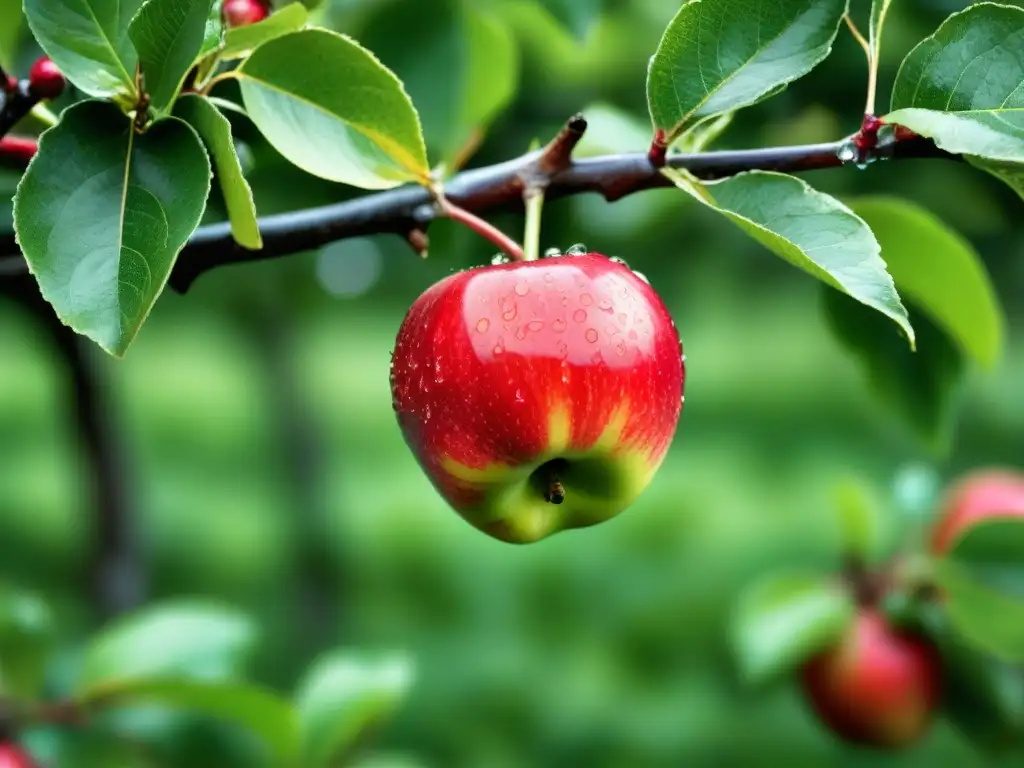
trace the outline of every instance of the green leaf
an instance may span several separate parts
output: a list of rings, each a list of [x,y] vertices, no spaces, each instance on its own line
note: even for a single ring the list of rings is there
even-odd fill
[[[144,0],[24,0],[24,8],[30,29],[44,51],[60,68],[69,81],[90,96],[105,98],[135,93],[134,77],[137,63],[136,53],[128,34],[129,24]]]
[[[1024,519],[1017,517],[997,517],[967,527],[954,542],[954,546],[948,551],[947,557],[970,567],[975,574],[989,585],[1020,598],[1024,599]]]
[[[338,650],[325,655],[315,662],[301,682],[295,697],[303,732],[303,765],[309,768],[333,765],[333,759],[349,750],[364,731],[390,717],[405,698],[413,682],[414,670],[410,659],[400,654],[369,654]]]
[[[203,42],[197,58],[204,58],[219,48],[224,41],[225,33],[222,10],[224,0],[214,0],[211,4],[205,27]]]
[[[262,239],[259,229],[252,191],[244,175],[232,136],[231,124],[206,97],[195,94],[186,94],[178,100],[174,113],[187,122],[199,133],[212,159],[227,210],[234,239],[245,248],[256,250],[262,249]]]
[[[865,483],[853,478],[844,478],[832,489],[842,533],[843,555],[853,556],[864,562],[871,562],[880,552],[882,535],[880,530],[881,524],[880,501]]]
[[[696,153],[704,151],[726,131],[732,123],[736,112],[731,111],[712,117],[707,118],[690,127],[680,138],[676,144],[682,152]]]
[[[838,641],[853,619],[855,606],[851,597],[839,584],[816,573],[788,572],[760,580],[743,592],[731,621],[730,637],[741,675],[747,684],[758,686],[785,676],[817,653]]]
[[[289,161],[312,175],[366,189],[386,189],[411,181],[428,183],[430,174],[418,116],[400,81],[369,52],[351,38],[321,29],[307,29],[282,36],[262,44],[236,71],[247,112],[268,141]]]
[[[1024,198],[1024,123],[1024,60],[1011,54],[1024,44],[1024,9],[990,3],[978,3],[948,18],[933,35],[924,40],[904,58],[894,85],[888,122],[903,125],[931,139],[940,147],[950,152],[964,155],[970,163],[1006,182]]]
[[[159,112],[167,110],[176,98],[185,77],[203,47],[213,0],[147,0],[130,24],[129,34],[138,54],[146,90],[150,97],[151,108]]]
[[[913,348],[914,332],[893,282],[879,254],[880,248],[869,227],[838,200],[815,190],[801,180],[779,173],[759,171],[743,173],[718,182],[702,184],[687,173],[663,168],[664,175],[703,204],[721,213],[769,250],[813,276],[891,319],[902,329]]]
[[[55,628],[52,614],[47,605],[37,595],[5,585],[0,590],[0,690],[5,696],[23,699],[34,699],[40,694],[50,653],[53,649]]]
[[[648,69],[647,90],[650,113],[655,129],[663,132],[669,145],[689,127],[702,119],[751,105],[774,90],[808,73],[829,54],[846,8],[846,0],[775,0],[768,2],[749,0],[696,0],[684,4],[666,30]]]
[[[916,305],[908,301],[916,334],[916,350],[911,350],[894,328],[879,315],[838,292],[825,287],[821,293],[827,324],[842,346],[858,360],[874,394],[888,410],[903,421],[929,451],[943,456],[950,448],[966,372],[964,357],[946,333],[940,329],[923,313],[916,314]]]
[[[293,706],[275,694],[254,685],[232,682],[216,682],[174,679],[141,678],[124,680],[80,699],[81,704],[90,709],[147,704],[166,705],[205,715],[243,727],[260,736],[272,751],[275,765],[292,765],[299,755],[300,737],[298,717]]]
[[[1004,318],[991,279],[981,258],[970,243],[928,210],[908,200],[884,195],[847,200],[849,207],[870,226],[881,246],[881,253],[901,295],[914,303],[956,342],[963,353],[987,368],[992,368],[999,360],[1004,344]]]
[[[602,12],[604,5],[603,0],[538,0],[539,5],[543,7],[557,22],[569,31],[579,40],[585,40]]]
[[[873,61],[872,66],[877,66],[880,56],[882,34],[892,0],[874,0],[872,1],[868,40]]]
[[[308,11],[301,2],[293,2],[274,12],[264,20],[255,24],[232,28],[227,31],[225,38],[225,46],[221,53],[221,59],[228,60],[243,58],[260,45],[268,41],[303,28],[308,20]]]
[[[92,638],[85,653],[77,690],[85,697],[103,696],[106,691],[114,691],[126,683],[149,678],[187,677],[194,680],[217,681],[232,677],[246,664],[255,644],[255,627],[247,616],[215,604],[184,601],[149,607],[119,619]]]
[[[1006,662],[1015,663],[1024,662],[1024,598],[1016,598],[988,585],[968,566],[951,558],[947,558],[936,563],[937,580],[945,595],[948,616],[953,629],[968,642],[978,649]]]
[[[110,103],[86,100],[66,109],[59,124],[41,135],[39,149],[17,189],[14,213],[18,242],[44,296],[64,323],[95,341],[107,352],[120,357],[126,352],[163,289],[178,254],[200,221],[210,186],[210,164],[199,138],[187,124],[173,117],[157,122],[145,134],[137,135],[129,119]]]
[[[488,11],[460,0],[434,0],[430,3],[405,3],[401,8],[404,31],[399,37],[394,34],[394,8],[390,5],[377,13],[359,37],[360,41],[400,78],[417,108],[430,154],[449,166],[462,149],[484,133],[492,121],[509,103],[515,94],[519,71],[518,50],[511,32]]]

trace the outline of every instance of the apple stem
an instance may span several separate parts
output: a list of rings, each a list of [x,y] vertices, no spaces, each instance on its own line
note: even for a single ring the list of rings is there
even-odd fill
[[[525,257],[522,247],[514,240],[491,224],[472,213],[456,205],[447,199],[439,187],[431,187],[438,210],[443,216],[465,225],[475,232],[492,242],[511,258],[516,261],[523,261]]]
[[[540,253],[540,236],[542,213],[544,201],[544,192],[542,187],[536,187],[528,190],[524,195],[526,208],[526,220],[524,238],[524,261],[535,261],[539,259]]]

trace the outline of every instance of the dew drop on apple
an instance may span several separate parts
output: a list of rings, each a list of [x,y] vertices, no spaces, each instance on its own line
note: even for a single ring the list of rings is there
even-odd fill
[[[566,359],[568,356],[568,347],[564,342],[559,341],[557,346],[559,357],[561,361],[562,375],[562,379],[563,383],[567,383],[567,366]]]
[[[627,262],[622,258],[615,256],[608,258],[611,262],[622,265],[628,267]]]
[[[565,252],[565,256],[572,256],[583,255],[589,252],[587,248],[583,243],[576,243],[568,248]]]
[[[543,254],[543,258],[556,258],[562,256],[562,252],[557,248],[552,247],[547,249]]]
[[[516,389],[515,394],[515,401],[517,404],[526,402],[520,389]]]
[[[593,328],[588,328],[585,333],[585,337],[588,342],[592,343],[596,343],[599,337],[597,330]]]
[[[529,287],[526,281],[521,280],[516,282],[514,288],[514,292],[519,296],[526,296],[529,292]]]
[[[634,270],[633,274],[645,283],[650,284],[649,279],[642,273]]]
[[[513,320],[516,318],[518,310],[517,304],[513,302],[510,306],[503,311],[502,316],[504,320],[509,321]]]
[[[627,349],[626,344],[620,340],[616,345],[615,349],[618,356],[625,356]]]
[[[612,303],[606,299],[602,299],[598,304],[598,308],[602,311],[606,313],[610,314],[614,313],[614,309]]]
[[[502,253],[499,253],[494,255],[491,259],[491,264],[496,266],[510,263],[510,258],[506,255]]]
[[[593,297],[588,293],[583,293],[580,297],[580,303],[585,306],[590,306],[593,302]]]
[[[532,320],[527,325],[528,330],[535,333],[540,331],[544,328],[544,323],[539,320]]]
[[[574,312],[573,317],[574,321],[578,323],[582,323],[586,321],[587,317],[587,312],[582,309],[578,309]]]
[[[476,328],[477,332],[482,333],[486,333],[489,327],[489,320],[486,318],[480,318],[476,324]]]
[[[503,354],[505,350],[504,344],[503,340],[499,339],[495,345],[492,351],[495,356]]]
[[[562,318],[558,318],[553,321],[551,325],[552,331],[557,333],[561,333],[565,331],[567,324]]]
[[[514,336],[519,340],[525,340],[527,333],[527,326],[521,324],[518,328]]]

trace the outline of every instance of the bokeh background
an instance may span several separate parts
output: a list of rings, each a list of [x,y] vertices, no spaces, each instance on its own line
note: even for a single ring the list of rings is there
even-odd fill
[[[204,276],[184,297],[167,291],[123,362],[90,353],[107,404],[103,413],[123,462],[117,478],[134,516],[148,575],[148,599],[209,596],[249,611],[264,631],[256,678],[287,691],[318,650],[334,645],[407,651],[418,666],[415,687],[396,718],[377,735],[376,749],[406,764],[455,768],[582,765],[597,768],[694,765],[986,765],[951,727],[940,721],[922,746],[889,756],[846,748],[817,726],[791,684],[754,694],[739,685],[725,636],[732,601],[750,579],[783,565],[837,566],[840,541],[832,494],[836,481],[854,475],[876,488],[898,532],[898,489],[925,470],[942,481],[977,465],[1020,463],[1024,454],[1024,227],[1024,204],[1010,190],[964,164],[918,161],[808,174],[815,187],[842,197],[875,191],[910,196],[969,238],[986,260],[1010,321],[1007,355],[995,373],[970,375],[954,447],[948,457],[932,457],[875,401],[860,369],[827,332],[815,283],[673,189],[643,193],[609,205],[596,195],[551,202],[544,219],[544,247],[578,244],[621,257],[647,275],[674,315],[688,356],[686,404],[673,449],[645,496],[617,520],[521,549],[490,540],[461,521],[433,491],[403,443],[390,407],[388,356],[405,310],[423,289],[452,271],[488,261],[494,248],[443,220],[431,226],[431,258],[420,261],[393,235],[353,240],[277,261],[221,269]],[[68,642],[92,629],[98,620],[88,585],[95,542],[94,478],[73,417],[69,369],[38,320],[0,295],[0,576],[51,601]],[[520,59],[519,93],[491,130],[471,165],[502,161],[551,136],[571,113],[603,102],[646,120],[644,81],[647,61],[679,3],[675,0],[611,1],[584,41],[570,37],[533,1],[484,3],[513,34]],[[718,147],[747,147],[832,140],[855,130],[863,107],[864,57],[849,35],[841,32],[831,59],[777,97],[741,114]],[[358,37],[375,35],[383,62],[419,74],[421,110],[443,109],[449,71],[443,44],[427,44],[426,0],[334,1],[326,21]],[[235,127],[250,152],[250,175],[261,214],[330,202],[356,193],[293,170],[242,121]],[[951,0],[895,0],[881,65],[882,105],[903,54],[964,3]],[[234,765],[210,729],[181,736],[204,744],[191,765]],[[522,218],[504,214],[492,220],[518,236]],[[17,59],[25,64],[39,52],[25,36]],[[3,176],[5,198],[17,177]]]

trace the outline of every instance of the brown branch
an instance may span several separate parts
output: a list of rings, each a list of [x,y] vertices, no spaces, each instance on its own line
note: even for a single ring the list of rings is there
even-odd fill
[[[422,231],[439,215],[427,188],[410,185],[331,205],[269,216],[259,219],[264,246],[260,251],[247,250],[234,241],[227,222],[204,226],[195,232],[179,256],[169,282],[176,291],[185,293],[199,276],[217,267],[280,257],[313,249],[338,240],[376,234],[394,234],[404,238],[414,229]],[[713,180],[752,170],[769,170],[792,173],[840,167],[843,163],[837,155],[846,140],[824,144],[668,155],[667,166],[687,170],[702,180]],[[672,185],[653,165],[645,152],[578,159],[551,178],[544,195],[550,200],[588,192],[597,193],[611,201],[648,189]],[[523,172],[547,150],[542,149],[500,164],[462,172],[445,183],[445,196],[453,203],[470,212],[523,209]],[[926,158],[961,159],[936,147],[929,139],[916,138],[879,145],[875,156],[896,159]],[[14,258],[0,258],[0,278],[28,271],[19,254]],[[13,237],[0,238],[0,254],[15,256],[19,251]]]

